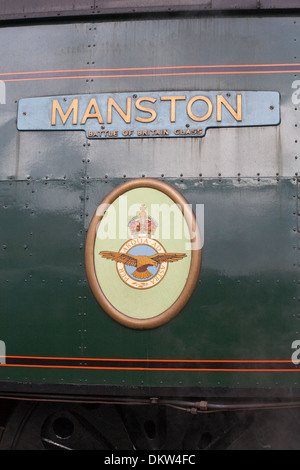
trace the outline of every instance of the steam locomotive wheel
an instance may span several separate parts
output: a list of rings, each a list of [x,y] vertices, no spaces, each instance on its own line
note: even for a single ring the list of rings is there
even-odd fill
[[[23,401],[17,405],[7,421],[0,443],[0,450],[173,450],[188,450],[227,449],[241,435],[247,422],[244,415],[231,413],[223,414],[193,415],[186,412],[158,406],[111,405]]]
[[[242,450],[284,449],[299,450],[298,436],[300,432],[299,413],[293,409],[228,412],[201,414],[193,414],[177,409],[155,405],[113,404],[95,404],[22,401],[18,403],[11,412],[6,403],[0,403],[0,450],[162,450]]]
[[[94,405],[88,405],[41,402],[22,402],[17,405],[4,430],[0,444],[0,450],[108,450],[120,448],[127,449],[133,449],[114,407],[109,405],[97,407],[97,413]]]

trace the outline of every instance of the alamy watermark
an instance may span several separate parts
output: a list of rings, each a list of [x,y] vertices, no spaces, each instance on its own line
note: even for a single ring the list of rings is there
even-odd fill
[[[5,83],[4,81],[0,81],[0,104],[6,104],[6,88]]]
[[[291,85],[292,89],[296,89],[295,90],[292,94],[292,95],[291,99],[293,104],[296,105],[300,104],[300,80],[294,80]]]
[[[6,362],[6,349],[5,342],[1,340],[0,341],[0,364],[5,364]]]
[[[291,348],[296,350],[292,353],[291,359],[293,363],[294,364],[296,365],[300,363],[300,340],[294,340],[292,343]]]
[[[97,237],[101,240],[110,240],[134,238],[138,236],[148,236],[151,238],[167,240],[185,240],[187,244],[187,249],[197,250],[202,248],[204,244],[204,204],[196,204],[194,212],[191,204],[184,204],[182,207],[174,203],[170,205],[166,203],[152,203],[147,206],[144,204],[138,203],[128,204],[127,195],[123,195],[118,198],[118,204],[101,204],[97,210],[97,215],[102,218],[97,231]]]

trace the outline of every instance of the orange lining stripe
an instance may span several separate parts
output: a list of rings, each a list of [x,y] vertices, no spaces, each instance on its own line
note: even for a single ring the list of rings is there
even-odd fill
[[[83,369],[106,370],[128,370],[167,371],[184,371],[186,372],[199,371],[223,372],[221,371],[232,372],[284,372],[299,371],[300,369],[294,368],[282,368],[278,369],[270,368],[231,368],[221,367],[217,368],[203,367],[177,367],[140,367],[132,365],[128,367],[124,366],[117,366],[115,367],[109,366],[77,365],[41,364],[15,364],[0,364],[0,366],[9,367],[26,367],[43,368],[66,369]],[[188,360],[166,359],[121,359],[77,358],[50,357],[18,356],[6,356],[6,358],[14,359],[20,359],[25,358],[29,359],[64,360],[88,361],[127,362],[143,362],[156,363],[154,362],[178,363],[182,362],[186,364],[201,363],[213,364],[214,363],[233,363],[237,363],[241,364],[246,363],[263,363],[267,364],[278,363],[289,363],[292,367],[291,360],[207,360]]]
[[[170,76],[193,75],[214,75],[227,74],[225,75],[234,74],[260,74],[283,73],[291,73],[300,72],[300,70],[286,70],[284,71],[239,71],[227,72],[188,72],[182,73],[148,74],[142,74],[120,75],[90,75],[78,76],[56,77],[41,77],[35,78],[13,79],[5,79],[1,81],[7,82],[22,81],[45,80],[67,79],[92,78],[121,78],[144,77],[149,77]]]
[[[299,371],[299,369],[237,369],[221,368],[217,369],[203,368],[152,368],[116,367],[110,367],[76,366],[65,366],[43,365],[35,365],[13,364],[0,364],[0,367],[23,367],[46,368],[54,368],[77,369],[87,369],[110,370],[136,370],[159,371],[209,371],[218,372],[222,371],[241,372],[290,372]]]
[[[4,78],[3,81],[23,81],[42,80],[61,79],[84,78],[109,78],[148,77],[191,75],[232,74],[255,74],[278,73],[285,73],[300,72],[298,69],[289,69],[287,70],[252,70],[214,71],[205,71],[157,73],[125,74],[95,75],[62,76],[19,78]],[[172,66],[131,68],[85,69],[41,71],[25,72],[0,73],[0,78],[9,75],[23,75],[55,73],[86,72],[129,71],[158,70],[192,69],[217,68],[267,67],[291,67],[289,66],[299,67],[300,64],[296,63],[294,64],[289,63],[285,64],[258,64],[218,65],[205,65],[183,66]]]
[[[16,358],[39,359],[51,359],[68,360],[89,361],[87,360],[96,361],[122,361],[127,362],[131,361],[138,362],[136,361],[145,362],[208,362],[215,363],[213,362],[222,363],[222,362],[229,363],[275,363],[290,363],[290,360],[223,360],[217,360],[219,359],[212,360],[206,359],[202,360],[194,359],[148,359],[136,359],[114,358],[82,358],[64,357],[42,356],[10,356],[6,355],[5,358]],[[1,357],[5,356],[0,356]]]
[[[31,74],[54,73],[78,72],[91,71],[118,71],[141,70],[148,70],[167,69],[198,68],[217,68],[224,67],[228,68],[233,67],[239,68],[240,67],[277,67],[296,66],[300,66],[300,63],[287,63],[283,64],[237,64],[229,65],[231,64],[209,65],[192,65],[170,66],[142,67],[135,67],[113,68],[98,68],[76,69],[48,70],[44,71],[20,72],[12,72],[0,73],[0,75],[12,75]]]

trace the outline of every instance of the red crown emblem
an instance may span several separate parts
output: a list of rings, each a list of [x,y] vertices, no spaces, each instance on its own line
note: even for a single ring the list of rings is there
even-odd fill
[[[147,237],[151,238],[154,234],[158,226],[157,222],[147,214],[146,206],[143,204],[140,211],[139,215],[138,215],[131,219],[128,225],[130,231],[133,238],[142,237]]]

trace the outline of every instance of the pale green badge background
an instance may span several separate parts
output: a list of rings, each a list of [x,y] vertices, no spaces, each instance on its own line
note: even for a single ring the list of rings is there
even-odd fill
[[[114,201],[107,210],[97,229],[94,251],[94,261],[96,274],[101,290],[111,304],[124,315],[136,319],[149,319],[161,314],[170,307],[177,300],[185,286],[190,269],[191,257],[190,241],[187,235],[189,233],[185,219],[180,209],[175,204],[173,200],[163,193],[153,188],[136,188],[125,193]],[[163,212],[160,212],[159,220],[155,218],[159,225],[158,232],[154,233],[154,238],[162,244],[166,252],[183,253],[187,255],[184,259],[168,264],[168,270],[162,281],[153,287],[146,289],[137,289],[127,286],[120,278],[114,261],[102,258],[99,254],[100,251],[119,251],[122,245],[131,238],[130,234],[127,230],[128,224],[132,217],[138,215],[142,204],[146,204],[148,216],[151,216],[151,205],[160,205],[165,204],[176,211],[176,221],[180,217],[183,229],[181,239],[174,239],[174,235],[177,231],[171,217],[170,234],[162,233]],[[132,206],[136,210],[128,215],[125,209]]]

